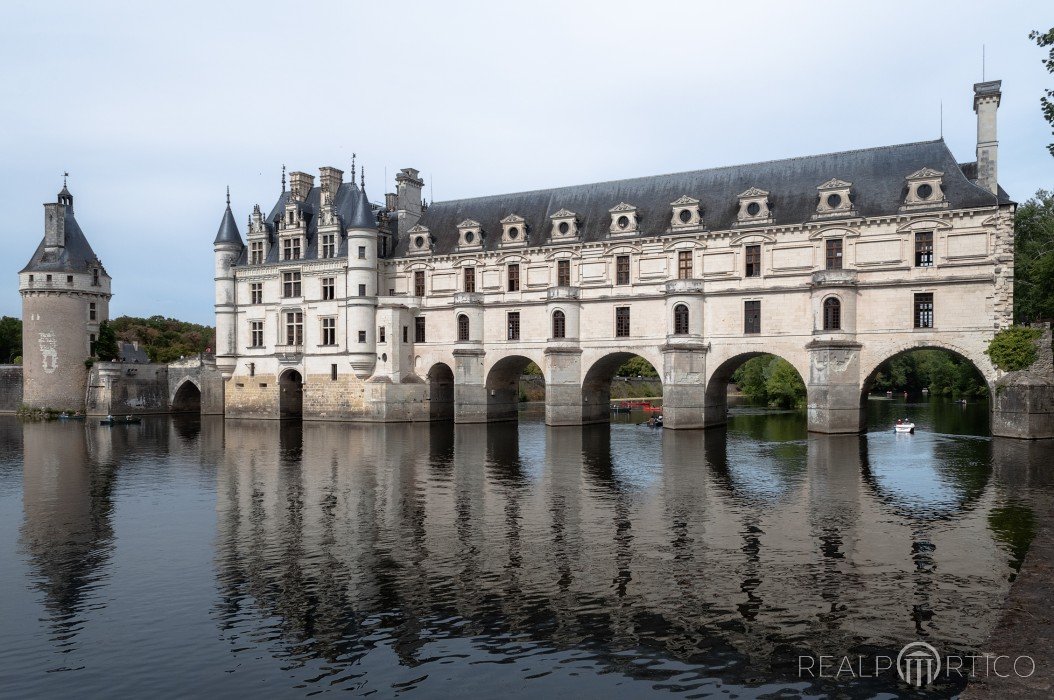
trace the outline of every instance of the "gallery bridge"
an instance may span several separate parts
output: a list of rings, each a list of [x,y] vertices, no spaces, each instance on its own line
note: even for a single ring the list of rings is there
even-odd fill
[[[861,284],[855,271],[815,272],[807,288],[772,290],[771,304],[788,311],[772,326],[778,333],[704,333],[708,310],[719,315],[721,302],[708,300],[701,280],[677,280],[666,283],[662,306],[644,323],[664,333],[628,338],[578,338],[583,314],[577,288],[550,288],[545,316],[559,319],[563,337],[527,342],[505,341],[489,342],[473,335],[472,328],[487,326],[486,315],[504,316],[503,310],[485,307],[479,295],[458,294],[448,314],[469,327],[459,342],[416,346],[416,368],[427,383],[427,418],[467,423],[515,420],[519,406],[519,378],[532,361],[541,369],[545,383],[545,414],[548,425],[579,425],[609,421],[611,382],[624,362],[638,355],[656,367],[662,383],[664,426],[673,429],[705,428],[725,424],[727,412],[727,388],[735,370],[752,357],[768,353],[784,359],[793,366],[807,385],[808,430],[825,433],[855,433],[865,429],[864,405],[881,364],[907,351],[929,348],[945,350],[972,363],[992,389],[999,374],[983,351],[995,332],[992,312],[982,304],[965,304],[942,318],[939,327],[859,329],[857,314],[874,293],[885,295],[888,283],[873,291]],[[829,312],[832,299],[839,305],[838,323],[824,322],[824,306]],[[905,317],[911,318],[910,304],[900,304]],[[620,302],[607,300],[593,306],[613,306]],[[909,289],[900,300],[913,299]],[[976,294],[977,280],[968,284]]]

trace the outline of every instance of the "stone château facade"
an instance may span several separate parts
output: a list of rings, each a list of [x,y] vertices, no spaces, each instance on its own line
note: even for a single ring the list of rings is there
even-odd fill
[[[862,429],[862,401],[878,366],[894,354],[921,347],[945,348],[970,359],[991,384],[998,374],[983,353],[988,338],[1012,322],[1013,203],[996,181],[998,81],[974,85],[978,130],[976,161],[960,164],[942,140],[538,191],[425,204],[418,170],[404,168],[382,206],[369,202],[363,183],[346,182],[337,168],[321,168],[319,179],[294,171],[271,210],[253,209],[244,240],[228,203],[214,246],[216,265],[217,365],[226,379],[225,408],[228,417],[301,416],[305,419],[401,421],[453,418],[462,423],[515,418],[520,373],[533,360],[546,378],[546,422],[555,425],[607,421],[609,383],[618,366],[636,354],[652,362],[662,377],[667,428],[694,428],[724,423],[727,384],[735,368],[758,353],[776,353],[792,363],[808,384],[810,430],[850,433]]]

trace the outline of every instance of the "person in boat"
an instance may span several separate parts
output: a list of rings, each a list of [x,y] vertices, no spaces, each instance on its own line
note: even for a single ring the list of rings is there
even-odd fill
[[[896,421],[897,426],[902,424],[902,419],[898,418]]]

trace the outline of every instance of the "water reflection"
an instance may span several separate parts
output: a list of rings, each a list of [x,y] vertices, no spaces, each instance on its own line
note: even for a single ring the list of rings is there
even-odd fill
[[[21,550],[48,626],[50,650],[68,653],[67,669],[106,664],[77,646],[83,630],[100,624],[114,560],[123,551],[116,512],[142,493],[202,493],[216,506],[213,554],[181,569],[166,590],[168,616],[208,609],[212,633],[183,631],[172,617],[161,617],[149,642],[163,655],[201,645],[219,629],[227,649],[197,656],[180,671],[210,678],[205,690],[243,688],[248,679],[231,671],[251,664],[255,675],[296,693],[332,687],[390,695],[417,689],[434,692],[446,682],[520,688],[523,694],[593,691],[611,681],[688,693],[831,692],[837,688],[796,677],[797,654],[873,654],[921,637],[949,652],[977,650],[996,619],[1003,597],[1041,517],[1036,498],[1050,490],[1051,447],[922,432],[905,441],[887,429],[864,436],[806,436],[800,415],[742,411],[725,430],[673,432],[628,425],[550,428],[537,421],[498,425],[370,425],[159,418],[119,431],[85,424],[28,424],[18,427],[23,446]],[[178,543],[182,526],[178,511],[125,509],[125,527],[140,528],[149,516]],[[897,691],[889,678],[836,686],[853,696]],[[3,644],[41,650],[9,629]],[[208,596],[191,592],[202,579],[211,582]]]

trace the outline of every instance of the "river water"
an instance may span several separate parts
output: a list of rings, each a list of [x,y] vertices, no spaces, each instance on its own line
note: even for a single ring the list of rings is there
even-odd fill
[[[748,697],[901,694],[908,690],[893,672],[868,673],[870,660],[922,639],[948,654],[981,651],[1051,494],[1050,445],[987,438],[987,406],[871,400],[871,432],[862,436],[808,436],[803,414],[735,406],[727,429],[684,432],[641,428],[642,414],[619,415],[612,426],[547,428],[536,410],[525,410],[518,425],[368,425],[155,417],[135,426],[101,427],[96,422],[22,423],[7,417],[0,425],[0,696],[20,697],[304,696],[320,692],[429,697],[633,697],[651,695]],[[818,655],[863,657],[855,673],[817,679],[798,669]],[[955,677],[939,679],[922,694],[947,697],[964,687]],[[907,413],[920,426],[916,435],[894,435],[891,422]]]

